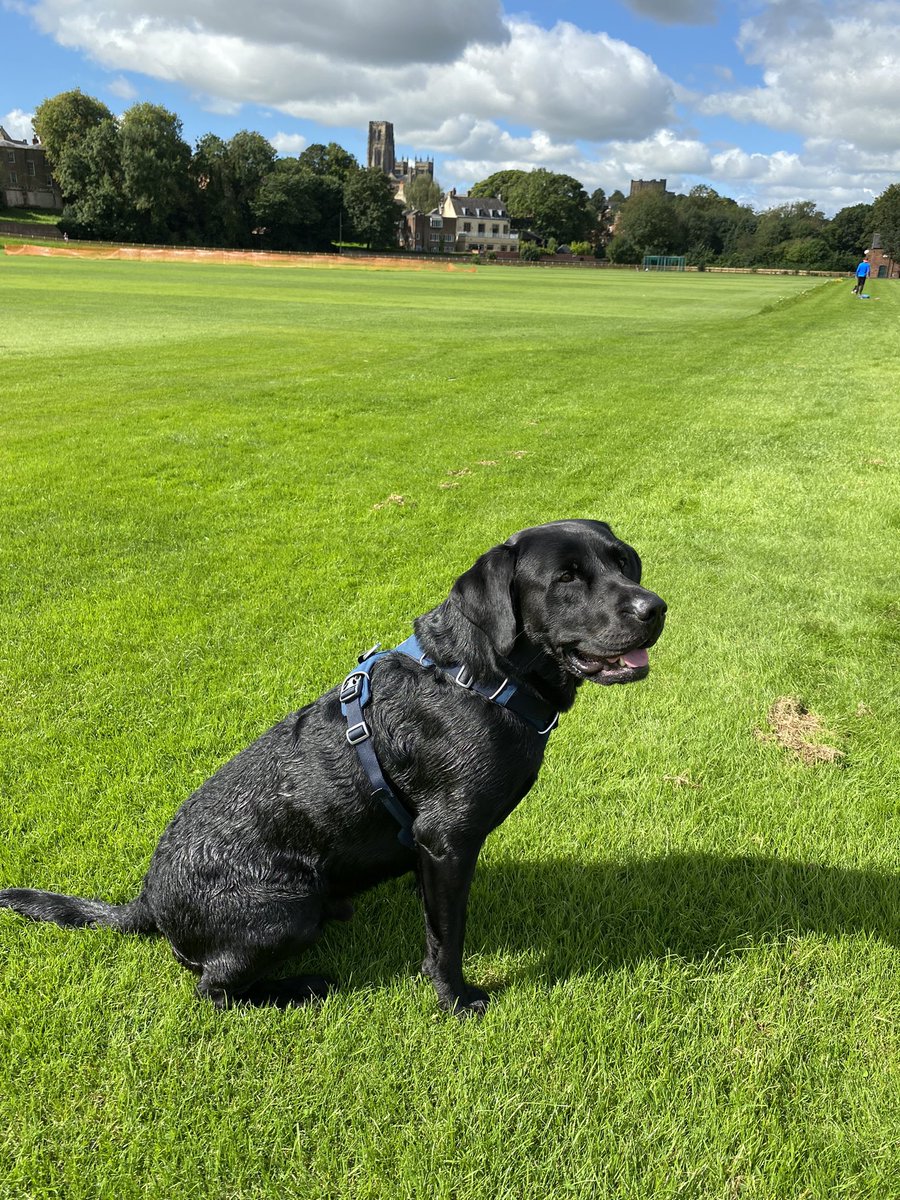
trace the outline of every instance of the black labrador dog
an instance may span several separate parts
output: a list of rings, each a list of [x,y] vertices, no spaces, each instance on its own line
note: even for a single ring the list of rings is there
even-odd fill
[[[662,633],[666,604],[642,586],[638,554],[598,520],[565,520],[523,530],[484,554],[455,582],[447,600],[415,621],[416,653],[386,653],[365,667],[372,694],[361,721],[342,715],[342,688],[335,689],[282,721],[225,765],[184,802],[161,837],[137,899],[120,905],[22,888],[0,890],[0,906],[66,926],[108,926],[127,933],[160,934],[168,938],[178,962],[198,974],[197,992],[222,1007],[235,1003],[286,1006],[324,995],[329,985],[320,977],[271,978],[278,965],[313,943],[327,920],[352,916],[351,897],[390,877],[415,870],[425,910],[426,949],[422,970],[432,980],[441,1006],[462,1016],[483,1011],[489,997],[462,977],[462,953],[468,895],[480,849],[490,831],[503,821],[535,784],[553,717],[571,707],[581,681],[618,685],[643,679],[649,671],[647,651]],[[363,727],[371,758],[365,761],[357,741]],[[397,811],[406,815],[408,828],[398,836]]]

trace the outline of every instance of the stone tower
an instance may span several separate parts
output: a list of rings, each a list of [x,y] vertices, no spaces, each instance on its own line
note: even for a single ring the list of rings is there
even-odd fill
[[[392,175],[395,165],[394,131],[392,123],[384,121],[370,121],[368,129],[368,168],[378,168],[388,175]]]

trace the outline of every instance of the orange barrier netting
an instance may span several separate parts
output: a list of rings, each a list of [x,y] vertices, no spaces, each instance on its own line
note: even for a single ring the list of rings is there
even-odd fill
[[[4,246],[6,255],[27,255],[78,258],[107,261],[111,260],[207,263],[232,265],[237,264],[260,266],[302,267],[309,266],[336,268],[357,267],[371,269],[460,271],[474,273],[477,269],[475,265],[450,263],[445,261],[409,260],[383,256],[347,256],[323,254],[277,254],[255,251],[209,250],[193,248],[107,247],[66,244],[59,246],[25,244]]]

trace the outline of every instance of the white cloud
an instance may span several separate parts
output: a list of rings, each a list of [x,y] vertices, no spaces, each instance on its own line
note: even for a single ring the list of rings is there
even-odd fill
[[[13,140],[31,140],[34,135],[32,124],[34,114],[25,112],[17,108],[0,117],[0,123]]]
[[[118,98],[127,101],[136,99],[138,92],[132,83],[123,76],[118,76],[108,85],[107,90]]]
[[[736,148],[713,154],[709,173],[721,183],[724,192],[760,208],[802,199],[811,199],[829,215],[847,205],[871,201],[896,179],[900,169],[900,151],[887,155],[861,158],[857,149],[851,144],[820,139],[808,141],[801,154],[779,151],[771,154],[749,153]]]
[[[239,0],[109,0],[41,0],[34,9],[42,28],[64,43],[90,50],[104,62],[127,50],[136,38],[144,35],[158,46],[163,40],[192,40],[198,47],[217,39],[223,48],[245,42],[274,52],[286,45],[307,56],[321,55],[349,62],[398,66],[411,62],[452,62],[469,43],[500,44],[507,38],[499,0],[458,0],[452,5],[425,4],[418,0],[327,0],[270,0],[265,4],[249,5]]]
[[[271,143],[279,154],[289,156],[296,156],[307,146],[307,140],[303,135],[278,132],[275,136],[269,139]]]
[[[762,13],[742,24],[739,45],[749,63],[763,68],[762,86],[716,93],[698,102],[698,112],[729,117],[812,138],[824,136],[850,142],[865,151],[900,145],[900,0],[790,0],[772,0]]]
[[[662,130],[651,138],[629,143],[613,142],[604,148],[604,156],[609,168],[636,179],[654,177],[679,178],[684,175],[700,175],[709,172],[711,160],[709,149],[699,140],[680,138],[669,130]]]
[[[112,70],[140,71],[228,103],[263,103],[293,117],[337,125],[364,125],[373,115],[388,114],[408,139],[425,138],[443,125],[449,113],[462,114],[471,121],[506,120],[564,138],[642,137],[660,127],[671,114],[672,86],[647,55],[624,42],[559,21],[550,31],[522,18],[499,21],[498,7],[480,0],[462,0],[455,6],[423,5],[420,0],[374,0],[364,8],[355,0],[337,0],[327,5],[289,0],[260,8],[233,1],[191,0],[188,13],[170,0],[40,0],[34,11],[42,29],[62,44],[82,50]],[[385,43],[406,47],[400,65]]]
[[[708,175],[713,162],[709,150],[700,141],[680,138],[668,130],[663,130],[649,138],[638,141],[615,141],[604,144],[595,155],[573,143],[550,143],[544,134],[538,133],[522,138],[512,138],[497,126],[482,128],[480,146],[483,156],[448,159],[444,164],[451,182],[457,187],[466,187],[501,169],[531,170],[538,166],[569,175],[581,181],[589,193],[600,186],[609,193],[619,187],[627,193],[631,179],[667,177],[669,190],[689,189],[695,178]]]

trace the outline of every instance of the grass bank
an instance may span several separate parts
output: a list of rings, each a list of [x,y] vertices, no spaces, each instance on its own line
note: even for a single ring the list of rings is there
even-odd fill
[[[4,530],[0,540],[0,881],[120,899],[134,895],[159,832],[183,797],[256,734],[342,677],[362,647],[398,641],[482,550],[524,525],[575,514],[605,518],[643,554],[646,582],[669,602],[670,618],[644,685],[584,690],[552,739],[539,785],[486,846],[473,891],[466,959],[468,977],[496,993],[485,1021],[462,1026],[437,1014],[430,987],[415,977],[422,944],[420,906],[404,880],[363,897],[352,923],[333,927],[305,963],[342,985],[317,1011],[217,1013],[192,1000],[192,981],[161,944],[28,924],[0,914],[0,1197],[430,1198],[891,1196],[896,1194],[900,993],[896,676],[900,451],[896,394],[900,289],[875,281],[870,302],[855,300],[848,284],[779,277],[479,271],[471,276],[5,259],[0,459]],[[835,761],[789,750],[784,708],[766,719],[778,697],[796,697],[821,720],[804,740],[842,752]]]

